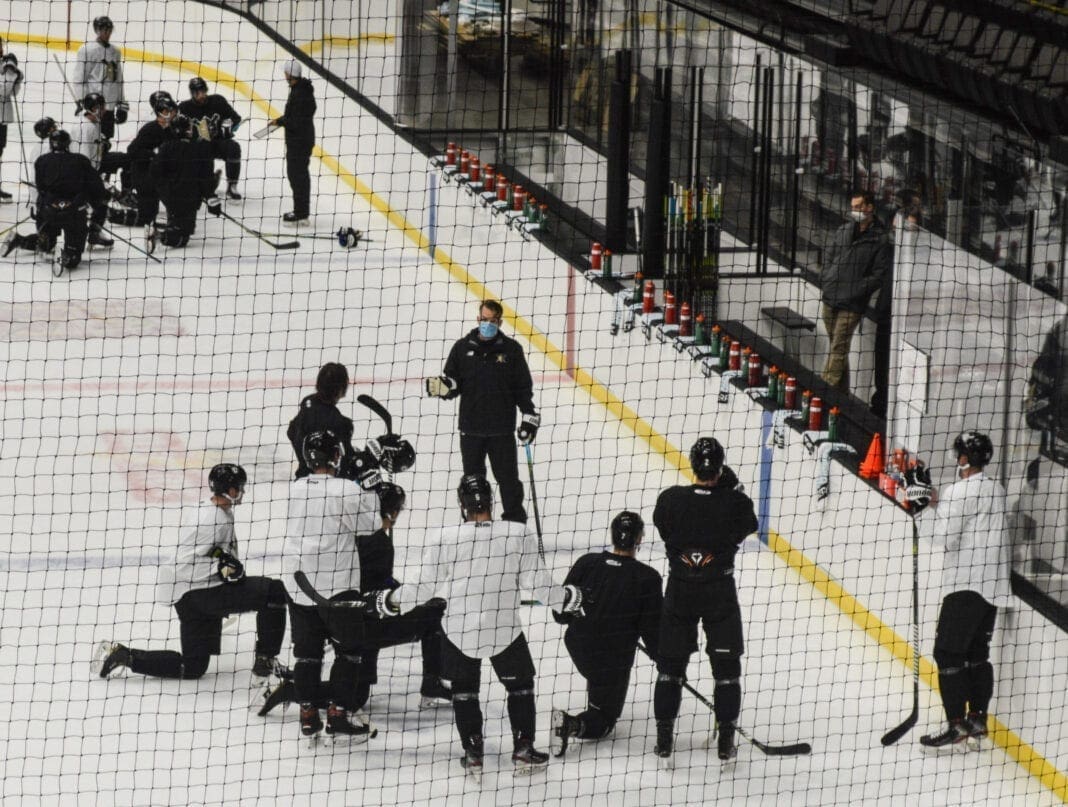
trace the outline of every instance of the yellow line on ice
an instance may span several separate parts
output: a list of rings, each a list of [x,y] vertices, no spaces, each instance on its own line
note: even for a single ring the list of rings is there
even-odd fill
[[[693,478],[686,456],[609,389],[580,367],[569,367],[564,352],[530,322],[504,303],[505,318],[519,335],[561,370],[571,372],[577,385],[686,477]],[[864,606],[814,562],[774,531],[769,531],[769,546],[779,558],[838,608],[872,639],[911,670],[913,661],[911,644]],[[1068,777],[993,715],[991,740],[1063,802],[1068,803]],[[378,211],[420,250],[427,251],[431,245],[427,236],[365,183],[344,167],[338,159],[316,147],[313,153],[348,186]],[[250,99],[271,117],[278,116],[273,107],[246,82],[215,68],[191,61],[123,47],[124,59],[149,64],[159,64],[181,72],[190,72],[232,88]],[[498,296],[456,261],[442,247],[434,247],[433,259],[457,281],[463,284],[475,300]],[[5,41],[44,46],[51,49],[76,50],[81,43],[32,35],[6,32]],[[920,679],[931,689],[938,690],[936,667],[928,658],[920,656]]]
[[[359,47],[365,44],[389,44],[395,41],[395,35],[383,32],[367,34],[356,37],[342,37],[330,36],[296,45],[297,47],[308,55],[312,55],[329,47],[344,48]]]

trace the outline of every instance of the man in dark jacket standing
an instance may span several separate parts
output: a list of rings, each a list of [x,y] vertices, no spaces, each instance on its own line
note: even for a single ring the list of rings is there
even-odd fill
[[[827,252],[822,271],[822,316],[830,341],[830,350],[822,376],[827,383],[844,391],[849,389],[849,355],[852,337],[862,318],[872,296],[882,285],[884,277],[892,270],[892,248],[885,225],[875,217],[874,200],[870,194],[862,193],[852,196],[850,216],[852,220],[836,230]]]
[[[521,410],[522,418],[516,433],[519,441],[524,446],[533,442],[541,420],[533,404],[533,382],[522,349],[516,341],[499,332],[504,309],[496,300],[485,300],[480,305],[478,327],[454,344],[446,362],[443,375],[427,378],[425,383],[428,396],[449,399],[462,396],[459,409],[460,445],[464,474],[485,476],[487,455],[500,490],[503,511],[501,519],[525,523],[527,516],[523,504],[524,490],[519,478],[516,450],[511,434],[515,424],[515,409]]]
[[[309,166],[315,138],[315,131],[313,117],[317,109],[313,87],[310,81],[302,77],[302,65],[295,60],[289,60],[284,67],[284,73],[290,89],[283,116],[274,120],[274,125],[285,128],[286,158],[286,171],[293,195],[294,209],[283,216],[284,222],[297,225],[308,220],[310,213],[310,179]]]

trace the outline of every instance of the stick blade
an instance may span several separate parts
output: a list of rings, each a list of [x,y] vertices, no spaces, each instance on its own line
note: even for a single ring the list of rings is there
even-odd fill
[[[277,250],[286,250],[297,249],[299,246],[299,241],[290,241],[292,242],[276,243],[267,242],[273,247]]]
[[[771,756],[788,756],[807,755],[811,753],[813,747],[808,743],[800,743],[788,745],[768,745],[757,741],[753,741],[754,745],[765,754]]]
[[[897,742],[914,727],[918,720],[918,710],[914,709],[911,715],[901,724],[885,734],[881,739],[882,746],[890,746]]]

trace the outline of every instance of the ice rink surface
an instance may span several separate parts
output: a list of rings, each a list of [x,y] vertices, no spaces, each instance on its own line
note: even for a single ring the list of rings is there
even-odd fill
[[[341,361],[355,371],[353,395],[340,406],[356,420],[357,441],[382,428],[353,398],[363,391],[386,403],[420,455],[415,469],[396,480],[409,490],[409,508],[397,530],[399,578],[413,575],[429,530],[458,519],[452,492],[461,473],[453,404],[424,398],[421,378],[439,371],[452,342],[473,326],[482,284],[562,346],[568,298],[574,301],[574,360],[684,450],[699,432],[715,432],[723,426],[636,332],[608,340],[603,327],[612,302],[582,281],[575,290],[550,253],[511,234],[474,207],[440,214],[438,242],[457,263],[431,259],[408,224],[426,225],[426,161],[356,105],[313,75],[320,108],[317,124],[325,159],[312,159],[314,217],[297,252],[274,252],[227,222],[202,216],[188,249],[160,251],[157,265],[120,243],[57,280],[46,261],[21,252],[0,260],[0,412],[0,534],[10,536],[0,554],[0,677],[8,696],[0,699],[0,799],[5,804],[590,804],[594,805],[737,804],[1039,805],[1056,803],[1054,796],[999,750],[934,757],[922,755],[916,739],[942,721],[940,700],[922,689],[920,724],[901,744],[884,750],[878,738],[907,714],[912,696],[910,673],[753,538],[740,555],[737,574],[747,633],[741,726],[764,742],[812,742],[810,758],[768,758],[744,741],[736,764],[723,769],[708,747],[713,721],[705,706],[684,695],[675,771],[659,771],[652,753],[652,663],[638,658],[630,698],[611,740],[582,744],[532,778],[512,775],[503,688],[483,671],[488,767],[480,788],[462,774],[450,710],[418,711],[419,653],[407,647],[383,651],[369,712],[381,733],[365,747],[303,749],[294,710],[261,720],[249,708],[254,618],[243,617],[224,634],[223,653],[200,681],[176,682],[130,676],[93,681],[88,666],[94,643],[104,639],[178,649],[177,621],[168,605],[155,603],[156,568],[175,544],[181,513],[202,498],[207,469],[219,461],[240,462],[252,477],[246,501],[236,512],[238,537],[249,573],[278,575],[292,460],[284,429],[325,361]],[[543,341],[524,339],[544,423],[534,450],[548,562],[559,581],[579,554],[605,546],[610,517],[626,506],[650,516],[658,491],[683,479],[675,467],[540,351]],[[281,139],[251,139],[270,113],[240,91],[218,87],[250,121],[241,129],[244,201],[226,207],[253,227],[277,233],[289,202]],[[527,619],[538,675],[539,746],[547,746],[550,708],[581,709],[585,694],[547,609],[531,606]],[[210,64],[238,76],[279,111],[286,93],[278,66],[286,55],[250,27],[243,27],[241,60],[218,65],[209,45],[147,44],[143,48]],[[58,69],[43,45],[12,45],[27,70],[22,119],[73,118]],[[148,118],[143,98],[159,87],[182,99],[194,69],[127,60],[126,73],[134,121]],[[26,214],[26,187],[20,186],[19,133],[11,132],[2,167],[3,185],[18,189],[19,204],[0,207],[0,230]],[[345,225],[363,230],[372,240],[352,250],[341,249],[328,236]],[[704,653],[693,656],[689,682],[711,697],[711,674]],[[651,527],[640,557],[665,571],[663,550]],[[744,482],[753,482],[747,458],[731,455]],[[127,124],[115,146],[123,149],[136,129]],[[138,229],[116,228],[118,233],[141,243]]]

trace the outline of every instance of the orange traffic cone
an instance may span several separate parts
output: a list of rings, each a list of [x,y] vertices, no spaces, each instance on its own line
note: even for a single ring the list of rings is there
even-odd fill
[[[859,474],[862,478],[869,479],[877,479],[879,475],[885,471],[885,466],[883,444],[881,433],[875,433],[872,440],[864,460],[861,464],[859,470]]]

